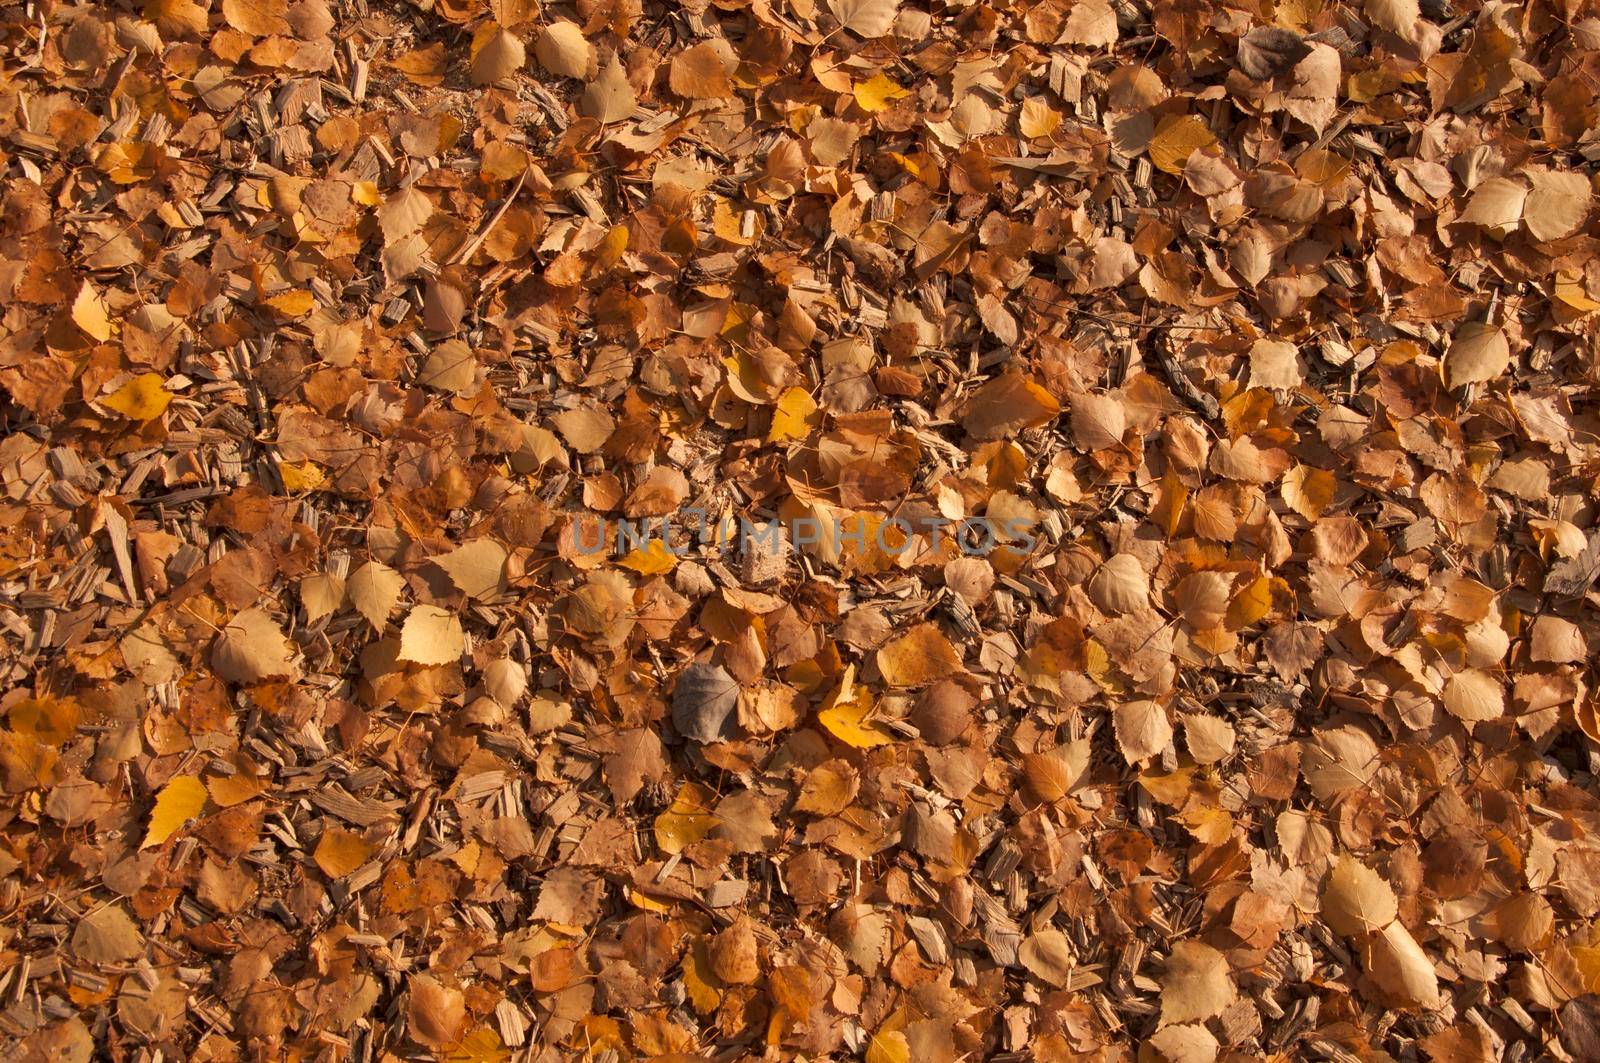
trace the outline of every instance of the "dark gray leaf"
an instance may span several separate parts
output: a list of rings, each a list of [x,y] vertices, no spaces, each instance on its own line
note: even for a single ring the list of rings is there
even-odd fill
[[[1240,39],[1238,49],[1238,65],[1245,74],[1257,81],[1269,80],[1289,70],[1311,53],[1311,49],[1296,32],[1279,27],[1267,26],[1254,29]]]
[[[679,676],[673,696],[673,721],[678,731],[686,737],[702,743],[720,741],[726,736],[724,732],[736,707],[739,689],[738,683],[719,665],[697,662],[689,665]]]
[[[1591,537],[1585,549],[1573,557],[1559,561],[1550,567],[1544,583],[1544,593],[1566,597],[1583,597],[1600,574],[1600,535]]]
[[[1560,1015],[1561,1041],[1574,1058],[1600,1058],[1600,996],[1593,994],[1585,994],[1569,1001],[1562,1009]]]

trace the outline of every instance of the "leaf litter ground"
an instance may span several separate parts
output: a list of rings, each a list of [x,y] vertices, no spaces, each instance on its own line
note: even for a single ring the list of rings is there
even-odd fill
[[[0,121],[0,627],[0,1031],[19,1060],[836,1060],[1593,1059],[1600,1055],[1600,731],[1589,646],[1600,638],[1595,177],[1600,18],[1591,3],[1067,1],[986,5],[847,0],[661,5],[627,1],[122,0],[5,6]],[[670,529],[615,541],[619,520]]]

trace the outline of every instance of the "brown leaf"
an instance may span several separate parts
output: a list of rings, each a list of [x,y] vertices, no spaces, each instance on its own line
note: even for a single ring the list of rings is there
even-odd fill
[[[535,43],[535,55],[541,65],[552,73],[566,77],[582,79],[589,77],[594,61],[594,49],[578,26],[568,21],[557,20],[543,28]]]
[[[459,989],[445,986],[429,975],[418,974],[410,977],[408,984],[408,1003],[407,1010],[408,1032],[413,1039],[431,1048],[439,1049],[457,1042],[465,1030],[467,1018],[463,994]]]
[[[211,657],[212,665],[218,676],[230,682],[250,684],[271,678],[291,677],[298,674],[292,646],[283,634],[277,622],[260,609],[241,610],[224,628],[214,644]]]
[[[679,96],[692,99],[724,99],[733,96],[733,88],[729,80],[722,52],[711,42],[707,41],[679,53],[670,63],[668,83],[672,92]]]
[[[501,81],[522,68],[526,61],[526,52],[522,41],[507,30],[489,22],[474,40],[470,74],[473,85],[488,85]]]
[[[72,950],[82,961],[93,964],[122,964],[144,953],[144,940],[136,925],[121,906],[113,904],[98,908],[80,919],[72,934]]]
[[[1173,948],[1162,977],[1161,1020],[1163,1024],[1203,1020],[1219,1015],[1235,1000],[1237,993],[1225,955],[1211,947],[1198,941],[1180,941]]]
[[[1276,26],[1259,26],[1240,38],[1237,57],[1240,69],[1254,80],[1265,81],[1285,73],[1310,54],[1311,49],[1295,31]]]

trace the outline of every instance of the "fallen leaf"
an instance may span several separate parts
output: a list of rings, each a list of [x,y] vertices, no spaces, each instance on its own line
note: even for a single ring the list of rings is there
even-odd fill
[[[241,611],[224,627],[212,646],[211,663],[218,676],[226,681],[243,684],[256,683],[266,679],[292,677],[298,673],[293,647],[276,621],[266,613],[256,608],[249,608]]]
[[[861,37],[871,39],[887,35],[893,26],[898,12],[899,0],[828,0],[828,6],[843,28]]]
[[[493,539],[481,538],[466,543],[454,550],[433,559],[436,564],[447,573],[456,587],[469,597],[482,600],[492,599],[506,589],[505,568],[508,555],[504,547]]]
[[[1215,136],[1200,118],[1193,115],[1169,115],[1159,123],[1149,145],[1150,160],[1158,169],[1171,174],[1182,174],[1185,163],[1192,153],[1217,143]]]
[[[464,651],[465,638],[460,619],[452,611],[429,605],[417,605],[410,611],[402,627],[399,654],[401,660],[429,666],[440,666],[455,663]]]
[[[80,287],[78,293],[71,306],[71,319],[85,335],[98,342],[107,342],[114,332],[105,298],[86,280]]]
[[[493,23],[487,23],[473,39],[470,72],[472,83],[479,86],[493,84],[506,78],[523,67],[526,61],[526,52],[522,41],[507,30]],[[548,62],[547,66],[554,70]]]
[[[1462,325],[1452,339],[1443,363],[1449,387],[1456,388],[1497,379],[1509,367],[1511,360],[1509,345],[1503,329],[1485,324],[1469,322]]]
[[[169,781],[157,795],[142,848],[149,848],[163,844],[189,821],[197,817],[206,804],[208,795],[204,784],[195,776],[179,776]]]
[[[99,400],[101,404],[133,420],[150,421],[162,415],[175,396],[164,387],[165,381],[159,374],[145,373],[131,379],[112,393]]]
[[[631,116],[637,107],[637,97],[617,56],[613,54],[606,64],[600,66],[597,78],[586,86],[580,100],[580,112],[603,123],[621,122]]]
[[[1240,69],[1254,80],[1264,81],[1286,73],[1309,54],[1311,49],[1296,32],[1279,26],[1260,26],[1250,31],[1239,39],[1237,56]]]
[[[535,43],[535,55],[541,65],[552,73],[566,77],[581,79],[588,77],[595,58],[593,48],[578,26],[569,21],[557,20],[544,27]]]
[[[330,878],[341,878],[349,875],[365,863],[371,857],[373,849],[360,835],[337,827],[330,827],[324,831],[313,854],[317,866]]]
[[[1235,1001],[1237,993],[1225,955],[1203,942],[1190,940],[1177,942],[1173,947],[1161,979],[1161,1023],[1174,1024],[1205,1020],[1221,1014]]]
[[[841,700],[837,691],[818,713],[818,721],[838,739],[855,748],[869,748],[894,742],[894,735],[869,718],[873,705],[865,690],[859,690],[848,700]]]
[[[122,964],[144,953],[145,942],[136,925],[121,905],[110,904],[91,911],[78,921],[72,936],[72,951],[79,959],[89,964]]]
[[[383,631],[389,616],[398,604],[406,582],[400,574],[379,562],[369,561],[354,572],[347,581],[347,591],[350,602],[375,630]]]
[[[961,660],[955,648],[935,624],[926,623],[915,626],[903,635],[879,649],[875,660],[886,683],[896,687],[921,687],[960,672],[962,668]]]
[[[722,741],[738,702],[739,685],[722,666],[696,661],[686,667],[679,675],[673,694],[672,705],[673,724],[680,733],[696,742]]]

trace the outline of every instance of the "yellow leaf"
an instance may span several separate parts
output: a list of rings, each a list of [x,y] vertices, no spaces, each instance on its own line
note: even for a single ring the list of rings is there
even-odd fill
[[[1600,992],[1600,947],[1572,946],[1570,952],[1584,980],[1584,989],[1591,993]]]
[[[1393,75],[1386,69],[1380,67],[1350,75],[1346,83],[1346,94],[1353,103],[1369,104],[1380,95],[1394,88]]]
[[[1149,153],[1152,163],[1158,168],[1170,174],[1181,174],[1186,161],[1195,150],[1207,147],[1216,142],[1216,138],[1200,118],[1192,115],[1182,115],[1163,119],[1149,145]]]
[[[777,403],[768,437],[769,442],[804,439],[815,429],[821,426],[821,415],[818,407],[807,390],[799,387],[793,387],[784,392]]]
[[[629,244],[630,232],[626,225],[618,224],[609,230],[596,249],[594,266],[597,271],[605,271],[615,266],[621,259]]]
[[[236,770],[230,775],[216,775],[205,780],[212,802],[220,807],[229,808],[261,795],[267,787],[269,780],[260,774],[258,766],[242,752],[237,752],[228,758]]]
[[[629,902],[644,910],[659,913],[668,913],[672,911],[674,905],[649,896],[639,891],[630,888],[627,894]]]
[[[96,164],[115,184],[131,184],[155,176],[161,164],[167,157],[164,146],[141,141],[109,144],[97,155]]]
[[[101,404],[133,420],[148,421],[160,416],[171,402],[173,395],[163,387],[164,381],[157,373],[146,373],[134,378],[126,383],[116,391],[100,400]]]
[[[733,302],[728,309],[727,315],[720,330],[720,334],[726,336],[733,335],[736,341],[741,338],[739,334],[745,330],[754,316],[755,308],[749,304],[737,302]],[[761,399],[745,401],[761,402]]]
[[[893,100],[905,98],[911,94],[909,90],[901,86],[881,73],[868,80],[856,83],[853,88],[853,93],[857,103],[862,109],[870,113],[880,112],[888,108]]]
[[[1554,295],[1557,300],[1581,314],[1586,314],[1600,309],[1600,303],[1589,297],[1583,283],[1581,274],[1563,271],[1558,273],[1554,286]]]
[[[1140,785],[1156,800],[1171,807],[1178,807],[1191,795],[1195,770],[1193,766],[1180,768],[1170,773],[1150,769],[1140,773],[1139,778]]]
[[[704,838],[716,826],[718,819],[710,810],[718,795],[710,788],[698,783],[688,782],[683,785],[668,810],[657,817],[654,828],[657,845],[668,855],[681,853],[687,846]]]
[[[352,184],[352,197],[354,201],[368,207],[377,207],[383,202],[383,198],[375,182],[369,181],[357,181]]]
[[[660,539],[650,539],[644,548],[635,548],[620,560],[618,564],[645,575],[661,575],[672,570],[676,563],[676,556],[670,552]]]
[[[60,746],[69,740],[75,732],[79,716],[78,703],[71,699],[27,699],[16,704],[10,711],[8,719],[12,731],[47,746]]]
[[[1263,576],[1243,585],[1228,604],[1226,615],[1226,624],[1229,629],[1236,630],[1255,624],[1266,616],[1271,606],[1271,580]]]
[[[737,209],[729,200],[717,196],[713,206],[713,229],[717,237],[727,242],[742,246],[748,246],[755,243],[764,232],[764,222],[760,214]],[[750,235],[744,233],[745,217],[748,212],[753,222]]]
[[[86,280],[82,285],[71,307],[71,319],[89,337],[99,342],[106,342],[111,336],[113,331],[109,315],[109,308],[103,296]]]
[[[891,743],[895,740],[892,734],[875,722],[866,719],[873,707],[870,693],[864,689],[857,690],[848,700],[840,700],[846,689],[847,683],[829,699],[833,703],[819,712],[818,719],[828,731],[845,743],[856,748],[869,748]]]
[[[83,330],[83,335],[104,344],[110,337],[110,307],[106,305],[106,299],[86,279],[82,288],[78,288],[78,296],[72,302],[72,323]]]
[[[961,659],[957,651],[935,623],[923,623],[913,627],[902,636],[885,645],[877,652],[876,661],[885,682],[894,687],[920,687],[962,671]]]
[[[897,152],[887,152],[886,157],[898,165],[907,173],[913,177],[920,178],[922,173],[921,165],[914,159]]]
[[[1019,117],[1019,129],[1023,136],[1032,139],[1047,137],[1059,127],[1063,120],[1062,114],[1049,105],[1042,97],[1030,97],[1023,102]]]
[[[880,1030],[873,1038],[868,1047],[865,1063],[909,1063],[911,1057],[909,1043],[905,1034],[897,1030]]]
[[[1300,464],[1290,470],[1283,478],[1281,491],[1284,502],[1307,520],[1315,521],[1321,517],[1332,504],[1337,482],[1332,472]]]
[[[265,304],[283,316],[293,318],[303,316],[311,312],[314,306],[314,298],[310,290],[294,289],[271,297],[265,300]]]
[[[695,1011],[703,1015],[714,1011],[720,1004],[722,997],[722,983],[711,968],[707,951],[706,941],[702,938],[695,941],[693,946],[685,955],[682,967],[685,990]]]
[[[1114,677],[1109,654],[1099,642],[1089,639],[1084,642],[1084,672],[1101,688],[1109,692],[1115,692],[1121,690],[1121,685]]]
[[[280,463],[279,470],[286,491],[293,493],[313,491],[322,488],[326,483],[326,478],[320,468],[309,460],[299,464]]]
[[[507,1063],[512,1056],[497,1032],[484,1026],[473,1032],[446,1050],[442,1058],[448,1063]]]
[[[1187,827],[1196,840],[1205,845],[1217,845],[1226,840],[1232,832],[1233,822],[1231,814],[1221,807],[1198,802],[1193,802],[1174,817]]]
[[[1235,594],[1226,611],[1225,624],[1228,630],[1238,630],[1258,622],[1273,612],[1276,607],[1280,613],[1287,610],[1286,603],[1293,603],[1293,593],[1282,578],[1262,576],[1246,584]]]
[[[340,878],[348,875],[366,863],[373,851],[372,847],[361,835],[336,827],[331,827],[324,831],[314,853],[314,859],[320,869],[331,878]]]
[[[1156,501],[1150,512],[1150,519],[1170,540],[1176,533],[1189,496],[1189,490],[1178,477],[1173,466],[1169,464],[1158,491]]]
[[[200,779],[194,776],[180,776],[170,780],[158,795],[151,816],[147,835],[141,848],[149,848],[164,843],[186,823],[198,815],[205,805],[208,793]]]

